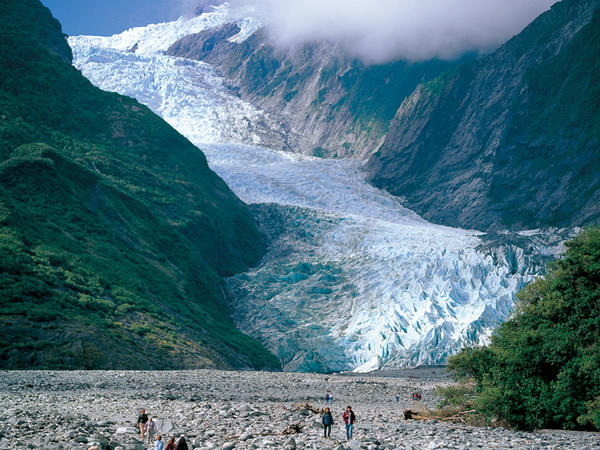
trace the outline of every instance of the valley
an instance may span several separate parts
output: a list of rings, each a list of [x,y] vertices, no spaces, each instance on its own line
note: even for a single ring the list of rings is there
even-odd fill
[[[562,241],[572,233],[568,230],[550,229],[490,233],[431,224],[403,206],[401,200],[369,185],[363,163],[357,160],[319,158],[269,149],[285,141],[285,131],[274,117],[228,91],[227,82],[210,64],[163,54],[181,36],[237,21],[240,33],[234,38],[241,42],[259,27],[250,20],[230,18],[224,8],[194,18],[129,30],[113,37],[74,36],[68,40],[74,52],[74,65],[98,87],[134,97],[147,105],[206,153],[209,165],[251,209],[265,240],[266,252],[258,266],[227,279],[229,301],[237,327],[259,340],[278,357],[286,370],[315,371],[366,370],[440,363],[463,346],[486,342],[494,328],[511,314],[515,293],[542,271],[545,263],[560,254]]]

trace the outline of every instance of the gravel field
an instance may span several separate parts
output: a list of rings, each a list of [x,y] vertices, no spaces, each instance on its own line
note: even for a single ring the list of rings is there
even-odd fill
[[[440,370],[420,370],[364,376],[198,370],[190,371],[1,371],[0,379],[0,448],[88,449],[92,447],[140,450],[154,447],[141,441],[134,425],[141,408],[154,418],[165,437],[185,435],[191,449],[234,449],[274,448],[295,449],[435,449],[439,448],[526,449],[600,449],[600,433],[549,431],[537,433],[516,432],[504,429],[479,428],[432,421],[403,421],[402,410],[416,406],[411,399],[412,392],[419,391],[426,406],[432,408],[437,402],[433,390],[436,385],[448,383]],[[297,406],[307,403],[317,408],[325,407],[323,397],[328,390],[333,394],[332,412],[335,421],[330,439],[322,438],[321,416]],[[347,442],[341,414],[347,405],[351,405],[357,416],[353,440]],[[301,433],[282,436],[282,431],[295,423],[302,427]]]

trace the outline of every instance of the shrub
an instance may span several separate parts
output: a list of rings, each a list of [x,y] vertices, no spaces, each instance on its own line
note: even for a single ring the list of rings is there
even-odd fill
[[[533,282],[518,294],[518,303],[513,317],[498,328],[489,347],[466,349],[449,360],[449,368],[454,371],[457,378],[469,376],[476,380],[478,396],[475,403],[485,414],[505,420],[517,428],[528,429],[544,428],[587,429],[600,429],[600,306],[600,229],[588,229],[566,245],[567,251],[563,258],[554,263],[546,276]]]

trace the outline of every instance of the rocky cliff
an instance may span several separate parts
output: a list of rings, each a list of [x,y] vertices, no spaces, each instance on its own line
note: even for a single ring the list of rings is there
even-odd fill
[[[235,38],[240,29],[234,23],[185,37],[169,47],[167,54],[205,61],[217,67],[229,81],[231,88],[243,98],[278,119],[287,131],[287,139],[279,144],[280,148],[317,156],[348,157],[366,158],[381,145],[394,115],[403,100],[418,84],[431,79],[457,63],[437,60],[414,63],[403,61],[367,66],[357,59],[349,57],[340,46],[325,42],[309,45],[298,45],[286,50],[279,49],[270,45],[265,28],[261,29],[242,41]]]
[[[600,84],[598,78],[600,67],[600,3],[596,0],[564,0],[539,17],[520,33],[492,54],[462,65],[417,88],[398,110],[383,145],[369,160],[368,169],[373,183],[402,198],[405,205],[430,220],[448,225],[486,229],[511,227],[574,226],[596,221],[600,216]]]

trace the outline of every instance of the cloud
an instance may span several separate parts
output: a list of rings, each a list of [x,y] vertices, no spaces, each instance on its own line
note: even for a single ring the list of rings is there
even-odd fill
[[[347,51],[371,64],[394,59],[423,60],[433,58],[451,59],[469,51],[487,52],[493,49],[520,31],[538,15],[549,8],[557,0],[230,0],[232,6],[251,10],[267,25],[268,35],[275,45],[286,48],[294,45],[325,40],[341,44]]]

